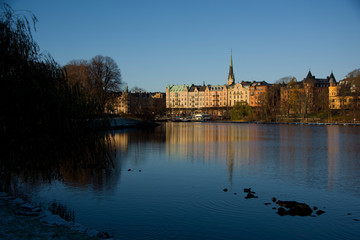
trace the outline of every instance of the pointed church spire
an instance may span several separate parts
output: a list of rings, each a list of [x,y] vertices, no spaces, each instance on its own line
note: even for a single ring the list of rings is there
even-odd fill
[[[335,78],[333,74],[333,71],[331,71],[331,73],[330,78],[336,79]]]
[[[232,54],[232,49],[231,51],[230,64],[228,77],[227,84],[230,85],[234,84],[235,83],[235,79],[233,71],[233,67]]]
[[[310,68],[307,76],[306,79],[310,79],[314,78],[314,77],[311,72],[310,70]]]
[[[331,71],[331,75],[328,77],[330,86],[336,86],[337,84],[336,80],[334,76],[333,71]]]

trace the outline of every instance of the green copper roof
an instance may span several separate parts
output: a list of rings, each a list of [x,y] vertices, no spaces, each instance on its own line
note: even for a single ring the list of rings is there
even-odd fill
[[[183,85],[172,85],[170,88],[170,92],[182,92],[185,86],[186,86],[188,90],[191,86],[191,84],[189,85],[185,85],[185,84]]]

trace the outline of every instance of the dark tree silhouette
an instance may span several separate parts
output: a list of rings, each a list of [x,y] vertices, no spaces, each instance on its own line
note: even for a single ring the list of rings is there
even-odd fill
[[[100,103],[104,106],[109,103],[112,99],[115,93],[120,92],[122,83],[121,75],[119,67],[113,59],[107,56],[106,57],[99,55],[91,59],[89,63],[89,74],[90,82],[92,86],[98,93]]]
[[[54,61],[50,55],[44,55],[39,52],[39,47],[32,37],[31,31],[35,29],[36,17],[30,13],[26,15],[16,13],[9,5],[5,4],[1,8],[0,23],[0,145],[0,192],[3,184],[9,187],[14,175],[22,175],[25,179],[43,177],[44,179],[59,178],[59,169],[60,159],[77,159],[70,164],[73,168],[80,166],[103,164],[97,160],[102,158],[92,158],[92,150],[105,152],[106,142],[97,140],[103,138],[103,134],[99,130],[99,125],[96,120],[100,112],[96,105],[90,102],[77,84],[69,85],[65,74],[61,67]]]

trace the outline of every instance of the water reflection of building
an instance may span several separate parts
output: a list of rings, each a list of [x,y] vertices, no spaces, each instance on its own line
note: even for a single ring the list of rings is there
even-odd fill
[[[249,135],[249,125],[212,124],[204,124],[200,123],[196,124],[168,123],[166,126],[166,152],[169,159],[175,159],[179,158],[186,161],[201,161],[205,163],[216,162],[224,162],[228,166],[230,182],[231,182],[233,168],[238,167],[245,163],[249,163],[249,152],[250,148]]]
[[[166,151],[169,156],[180,156],[187,160],[197,159],[205,162],[221,160],[226,160],[229,156],[245,158],[248,158],[248,148],[238,144],[240,142],[247,142],[249,137],[248,128],[243,128],[235,126],[216,124],[186,124],[168,123],[166,129]]]
[[[338,163],[340,155],[339,142],[340,131],[340,127],[336,126],[328,126],[327,128],[328,156],[328,189],[332,189],[336,183],[338,164],[340,163]]]
[[[128,133],[124,132],[125,133],[120,133],[112,134],[111,136],[111,140],[116,150],[116,152],[126,152],[128,151],[129,143],[129,137]]]

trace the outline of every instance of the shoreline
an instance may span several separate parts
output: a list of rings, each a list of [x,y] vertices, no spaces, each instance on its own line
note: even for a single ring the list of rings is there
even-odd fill
[[[54,214],[47,210],[42,209],[27,202],[20,198],[16,198],[6,193],[0,191],[0,239],[82,239],[86,240],[105,239],[114,239],[108,233],[99,231],[95,229],[89,228],[74,222],[69,222]]]
[[[282,125],[280,124],[289,125],[299,125],[318,126],[353,126],[360,127],[360,123],[355,123],[347,122],[349,123],[330,122],[332,123],[324,122],[277,122],[257,121],[252,121],[232,120],[212,120],[210,121],[205,121],[203,122],[224,123],[228,123],[247,124],[265,124]],[[180,122],[184,123],[193,122],[202,122],[200,121],[174,121],[168,120],[170,121],[157,121],[160,122]]]

